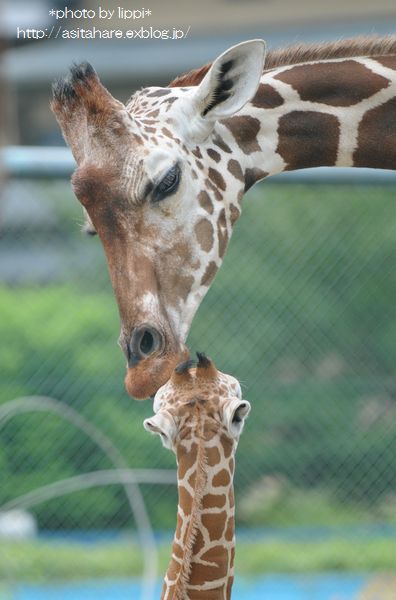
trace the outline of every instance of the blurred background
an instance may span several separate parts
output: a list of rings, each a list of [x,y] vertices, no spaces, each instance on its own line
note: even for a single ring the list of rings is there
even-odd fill
[[[64,74],[73,61],[90,60],[113,95],[124,101],[142,85],[166,85],[174,76],[213,59],[230,45],[254,37],[265,38],[272,48],[300,41],[332,40],[357,34],[395,33],[396,11],[394,0],[318,1],[202,0],[198,2],[151,1],[141,8],[124,3],[123,8],[151,9],[152,15],[132,21],[111,20],[111,26],[126,30],[144,27],[184,31],[184,39],[85,40],[63,39],[64,32],[79,27],[105,27],[104,22],[53,18],[48,11],[98,9],[98,3],[86,1],[5,0],[0,6],[0,156],[0,600],[71,600],[157,598],[170,551],[177,505],[174,456],[143,430],[142,421],[152,413],[151,402],[135,403],[123,391],[124,358],[117,345],[119,321],[100,242],[81,234],[82,213],[67,181],[73,165],[48,106],[52,79]],[[238,223],[224,265],[196,317],[189,338],[190,349],[207,351],[220,369],[238,377],[253,410],[238,449],[236,478],[237,542],[235,600],[396,600],[396,180],[374,172],[362,178],[277,178],[256,186],[245,199],[244,215]],[[27,30],[52,32],[52,39],[35,39]],[[107,0],[106,9],[116,9],[121,3]]]

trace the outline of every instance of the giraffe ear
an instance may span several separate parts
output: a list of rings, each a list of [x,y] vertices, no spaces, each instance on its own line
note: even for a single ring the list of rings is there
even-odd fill
[[[265,54],[265,41],[257,39],[244,42],[230,48],[215,60],[194,94],[193,101],[195,117],[203,125],[202,121],[212,122],[218,119],[228,117],[239,111],[255,95],[263,70]]]
[[[250,403],[245,400],[233,400],[225,407],[225,415],[226,423],[230,432],[235,438],[239,438],[244,426],[244,422],[249,413],[251,409]]]
[[[172,449],[174,440],[176,435],[176,427],[174,422],[170,415],[159,412],[152,417],[145,420],[143,424],[145,429],[150,432],[154,434],[158,434],[160,436],[162,443],[165,448]]]

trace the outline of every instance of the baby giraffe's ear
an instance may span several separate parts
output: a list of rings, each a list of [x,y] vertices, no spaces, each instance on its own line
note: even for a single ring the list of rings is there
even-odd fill
[[[158,434],[160,436],[163,446],[172,450],[174,441],[176,434],[176,427],[174,422],[171,416],[161,412],[159,412],[152,417],[145,420],[143,424],[145,429],[150,432],[154,434]]]
[[[243,429],[244,423],[251,409],[250,403],[245,400],[234,399],[226,404],[224,412],[227,426],[230,432],[235,439],[238,439]]]
[[[239,44],[227,50],[215,60],[191,99],[192,104],[190,113],[191,137],[197,136],[203,138],[209,134],[215,120],[231,116],[240,110],[254,95],[259,84],[263,69],[265,54],[265,42],[261,40],[251,40]]]

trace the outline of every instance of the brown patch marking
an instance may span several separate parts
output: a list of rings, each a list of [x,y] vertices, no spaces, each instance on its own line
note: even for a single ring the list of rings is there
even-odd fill
[[[204,208],[209,214],[213,214],[213,210],[214,210],[212,201],[210,197],[206,191],[202,190],[198,195],[198,200],[202,208]]]
[[[193,499],[191,495],[187,490],[181,483],[179,486],[179,502],[180,506],[182,506],[184,511],[189,510],[192,505]]]
[[[228,541],[232,541],[234,536],[234,532],[235,524],[234,517],[230,517],[227,522],[226,528],[224,534],[225,539]]]
[[[207,463],[209,466],[213,466],[217,465],[220,461],[221,457],[220,458],[220,453],[217,447],[211,447],[206,449],[206,457]]]
[[[217,146],[224,152],[228,153],[232,153],[232,151],[230,147],[226,144],[221,136],[217,134],[214,134],[212,138],[212,142]]]
[[[240,163],[236,160],[231,158],[228,162],[227,168],[230,173],[237,179],[241,181],[244,181],[244,177],[242,169]]]
[[[209,179],[205,179],[205,184],[214,194],[216,200],[221,201],[222,201],[223,197],[219,190],[218,189]]]
[[[208,156],[218,163],[221,159],[221,156],[216,150],[209,148],[207,151]]]
[[[224,530],[227,516],[227,512],[224,509],[224,511],[213,513],[205,513],[201,515],[201,520],[202,524],[207,530],[209,534],[209,538],[212,540],[216,540],[220,539],[223,535]]]
[[[375,61],[388,68],[392,69],[396,69],[396,58],[395,54],[390,56],[378,57],[374,57]]]
[[[221,469],[213,478],[212,483],[213,487],[226,486],[228,486],[231,482],[230,476],[229,472],[225,469]]]
[[[259,119],[247,115],[245,116],[237,116],[222,120],[222,123],[229,129],[240,148],[245,154],[250,154],[255,151],[259,151],[260,147],[257,141],[257,137],[261,125]]]
[[[339,121],[335,116],[312,111],[293,111],[280,118],[278,128],[279,140],[277,150],[286,163],[286,170],[290,170],[320,166],[332,166],[336,163],[339,140]]]
[[[231,455],[233,450],[233,446],[228,437],[224,434],[222,434],[220,439],[223,449],[225,458],[229,458]]]
[[[174,135],[173,134],[168,128],[164,127],[162,127],[161,130],[162,133],[167,137],[174,139]]]
[[[315,64],[296,66],[275,76],[278,79],[292,86],[298,93],[302,101],[316,102],[333,106],[352,106],[368,98],[389,85],[389,80],[371,71],[361,64],[352,60],[347,60],[343,62],[328,62]]]
[[[396,169],[396,98],[393,98],[380,106],[367,111],[360,122],[358,130],[358,146],[353,156],[354,166],[359,167],[366,167],[388,169]]]
[[[256,93],[251,102],[253,106],[266,109],[275,108],[280,106],[285,103],[282,97],[274,87],[268,84],[261,83],[258,88]]]
[[[205,272],[202,276],[200,284],[204,286],[208,286],[210,284],[214,277],[218,269],[217,264],[213,261],[211,261],[207,266]]]
[[[217,495],[213,494],[206,494],[203,499],[204,504],[205,508],[221,508],[225,506],[226,498],[225,494],[221,494]]]
[[[179,449],[178,454],[179,473],[178,475],[181,480],[183,479],[187,471],[195,464],[197,453],[197,447],[198,449],[197,443],[194,442],[191,446],[191,450],[188,452],[183,448],[181,452]]]
[[[222,562],[216,566],[198,564],[194,564],[189,578],[189,584],[192,586],[201,585],[203,581],[213,581],[222,578],[227,574],[228,566],[226,561]],[[192,590],[184,597],[190,600],[194,600],[200,596],[202,599],[202,594],[199,590],[195,597],[191,594]],[[208,600],[214,600],[219,597],[216,593],[209,596],[209,592],[205,592],[205,598]]]
[[[213,246],[214,240],[214,233],[212,223],[208,219],[204,218],[199,220],[196,224],[194,228],[195,235],[200,246],[203,251],[209,252]]]
[[[215,169],[211,167],[210,167],[208,171],[208,175],[215,185],[223,191],[226,189],[226,184],[224,179],[220,172]]]

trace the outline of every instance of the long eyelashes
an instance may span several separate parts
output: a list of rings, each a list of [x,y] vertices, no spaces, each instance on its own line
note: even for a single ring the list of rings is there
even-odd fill
[[[180,181],[181,177],[181,171],[180,167],[177,162],[173,167],[171,167],[159,183],[155,187],[152,194],[152,202],[158,202],[162,200],[168,196],[176,192],[179,186]]]

